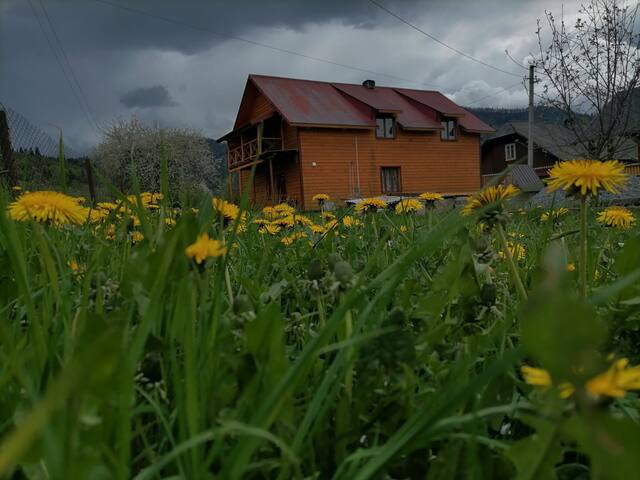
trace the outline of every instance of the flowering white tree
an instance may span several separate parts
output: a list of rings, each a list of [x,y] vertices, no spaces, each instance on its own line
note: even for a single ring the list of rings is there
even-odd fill
[[[175,193],[183,189],[209,191],[217,188],[221,178],[222,160],[216,157],[205,139],[197,130],[186,128],[170,128],[145,126],[135,117],[129,121],[119,120],[106,130],[102,141],[96,148],[93,156],[97,165],[114,185],[124,192],[131,192],[133,175],[137,175],[142,190],[153,191],[160,191],[162,155],[166,158],[170,191]]]

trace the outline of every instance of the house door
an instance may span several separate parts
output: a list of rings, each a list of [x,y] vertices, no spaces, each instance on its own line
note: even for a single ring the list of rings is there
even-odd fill
[[[402,189],[401,186],[400,167],[381,167],[381,177],[382,193],[385,194],[397,193],[401,193]]]
[[[287,195],[286,186],[286,177],[285,172],[279,172],[276,177],[276,192],[278,201],[282,201],[286,199]]]

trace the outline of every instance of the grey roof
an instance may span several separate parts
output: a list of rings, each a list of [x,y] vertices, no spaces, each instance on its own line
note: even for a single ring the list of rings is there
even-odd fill
[[[536,146],[548,152],[560,160],[568,160],[578,158],[588,158],[588,153],[585,147],[577,142],[575,135],[572,131],[560,124],[540,123],[533,124],[533,141]],[[515,122],[504,125],[496,133],[485,140],[485,144],[503,137],[515,134],[527,139],[529,134],[528,125],[526,122]],[[619,160],[637,160],[637,144],[631,139],[628,138],[621,141],[613,157]]]
[[[532,131],[534,144],[538,147],[547,151],[559,159],[562,160],[572,159],[585,156],[585,150],[579,145],[577,145],[574,134],[564,126],[556,124],[538,123],[534,123]],[[529,125],[525,122],[513,122],[503,126],[493,135],[485,141],[490,142],[499,138],[515,134],[528,139],[529,133]]]
[[[600,194],[598,198],[600,203],[605,204],[609,204],[636,205],[640,204],[640,177],[634,176],[629,176],[628,181],[626,185],[619,194],[613,194],[606,192]],[[549,192],[547,187],[529,199],[530,206],[536,206],[549,207],[553,204],[555,206],[559,206],[567,204],[573,201],[565,196],[564,191],[560,190],[553,192]]]
[[[525,165],[513,165],[510,172],[511,178],[511,182],[521,190],[524,192],[538,192],[544,188],[544,185],[532,167]]]

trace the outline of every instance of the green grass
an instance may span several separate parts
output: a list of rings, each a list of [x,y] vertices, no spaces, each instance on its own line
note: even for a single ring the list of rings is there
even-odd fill
[[[321,236],[300,225],[307,236],[286,247],[280,240],[286,233],[264,236],[252,222],[260,213],[248,210],[247,230],[236,232],[212,211],[209,198],[175,213],[167,200],[156,211],[135,208],[145,240],[132,244],[128,221],[115,222],[115,239],[106,239],[107,224],[61,227],[13,221],[0,213],[0,478],[128,479],[211,478],[459,479],[634,478],[638,470],[639,401],[633,391],[618,399],[589,397],[582,387],[587,379],[607,368],[610,352],[640,364],[640,289],[640,244],[637,227],[627,231],[608,230],[589,216],[589,295],[585,301],[579,296],[578,271],[567,272],[566,263],[579,261],[579,217],[573,210],[556,224],[539,222],[540,210],[508,216],[506,236],[526,247],[526,255],[514,265],[529,297],[519,295],[495,230],[480,232],[473,217],[462,217],[456,210],[440,209],[433,217],[396,215],[393,211],[361,216],[362,226],[338,227]],[[578,388],[572,399],[560,400],[557,389],[526,386],[519,373],[521,363],[547,368],[555,380],[571,381]],[[228,254],[198,267],[184,253],[202,231],[227,242]],[[12,200],[3,192],[0,211]],[[80,265],[80,273],[67,266],[72,259]],[[176,225],[166,226],[164,217],[176,217]],[[308,215],[318,224],[324,223],[317,213]]]

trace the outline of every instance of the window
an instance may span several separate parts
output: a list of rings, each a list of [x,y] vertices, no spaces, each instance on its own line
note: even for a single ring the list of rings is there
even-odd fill
[[[395,138],[395,119],[392,117],[376,117],[376,138]]]
[[[516,160],[516,145],[515,143],[505,144],[505,159],[507,162]]]
[[[442,118],[441,123],[442,126],[441,137],[442,140],[452,141],[456,139],[456,131],[457,123],[455,119]]]
[[[402,191],[401,186],[400,167],[381,167],[381,180],[382,192],[383,194],[390,193],[399,193]]]

